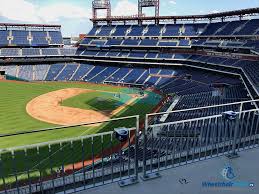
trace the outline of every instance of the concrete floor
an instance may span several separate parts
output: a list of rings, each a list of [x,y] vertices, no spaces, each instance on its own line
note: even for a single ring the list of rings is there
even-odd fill
[[[232,160],[230,160],[225,157],[221,157],[199,162],[185,166],[183,166],[161,172],[161,177],[153,180],[145,181],[140,179],[138,184],[122,188],[119,187],[117,183],[111,184],[87,190],[79,193],[80,194],[84,194],[88,193],[95,194],[219,194],[248,194],[252,193],[257,194],[259,193],[259,148],[255,148],[253,149],[244,151],[239,153],[240,157]],[[209,182],[230,182],[222,176],[222,170],[227,166],[233,167],[235,178],[230,181],[237,182],[253,183],[254,187],[239,187],[241,186],[233,187],[203,187],[202,184],[204,181]]]

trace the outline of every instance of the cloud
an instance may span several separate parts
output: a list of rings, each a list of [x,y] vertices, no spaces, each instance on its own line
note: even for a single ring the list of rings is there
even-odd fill
[[[215,13],[219,13],[221,11],[217,10],[213,10],[209,12],[214,14]]]
[[[86,19],[91,17],[91,11],[78,6],[73,5],[68,3],[60,3],[52,4],[40,7],[26,0],[0,0],[1,1],[0,12],[0,16],[4,17],[10,20],[19,21],[21,22],[44,23],[59,22],[61,18],[62,19]]]
[[[38,14],[39,12],[39,17],[46,22],[56,22],[60,20],[61,18],[74,19],[86,19],[91,17],[92,16],[88,13],[91,13],[90,10],[86,10],[78,6],[73,5],[69,4],[64,4],[64,3],[62,4],[55,4],[43,7],[39,9]]]
[[[23,0],[1,0],[0,12],[0,16],[7,18],[11,20],[21,21],[28,22],[37,22],[39,19],[37,15],[36,8],[33,4],[27,1]]]
[[[113,16],[125,16],[136,15],[138,12],[138,8],[137,4],[129,2],[128,0],[120,0],[117,4],[115,8],[113,8],[112,13]]]
[[[175,5],[176,3],[177,5],[176,1],[177,0],[171,0],[168,2]]]

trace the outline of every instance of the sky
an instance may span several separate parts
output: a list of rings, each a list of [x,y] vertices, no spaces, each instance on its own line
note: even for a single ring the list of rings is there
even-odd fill
[[[0,0],[0,23],[26,23],[49,24],[58,24],[62,25],[62,30],[63,36],[77,36],[82,33],[86,33],[90,31],[92,24],[89,19],[92,17],[91,0]],[[259,7],[259,0],[160,0],[160,15],[179,15],[202,14],[241,9],[256,7]],[[137,14],[137,4],[138,0],[111,0],[112,8],[112,15],[117,16],[124,15],[124,16]],[[147,8],[143,11],[148,15],[152,15],[155,10]],[[98,16],[102,16],[104,13],[100,12]]]

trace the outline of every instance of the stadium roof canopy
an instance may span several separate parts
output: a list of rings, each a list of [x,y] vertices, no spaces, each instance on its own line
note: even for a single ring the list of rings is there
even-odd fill
[[[251,16],[255,16],[259,14],[259,7],[255,8],[252,8],[239,10],[231,11],[216,13],[201,15],[195,15],[175,16],[156,16],[158,17],[152,16],[117,16],[102,18],[93,18],[90,20],[94,23],[101,22],[105,22],[109,23],[116,22],[136,21],[141,21],[139,22],[145,21],[149,21],[153,20],[158,22],[156,23],[159,23],[159,21],[166,21],[170,20],[175,22],[178,20],[213,20],[220,19],[223,21],[228,18],[238,17],[241,19],[244,17]]]
[[[0,23],[0,28],[6,28],[4,29],[15,28],[26,28],[24,29],[29,28],[43,28],[41,29],[47,28],[60,29],[61,27],[61,25],[54,25],[38,24],[25,24],[9,23]]]

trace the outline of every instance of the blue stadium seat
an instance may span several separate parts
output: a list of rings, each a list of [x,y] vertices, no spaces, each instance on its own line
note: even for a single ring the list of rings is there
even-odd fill
[[[60,31],[49,31],[50,41],[50,45],[55,45],[53,44],[61,45],[63,44],[63,40],[62,35]]]
[[[11,42],[12,45],[23,46],[29,46],[30,44],[28,39],[29,33],[29,31],[17,31],[13,30],[12,32],[13,40]]]
[[[156,46],[158,42],[158,40],[150,39],[145,39],[141,41],[140,45],[145,46]]]
[[[42,50],[42,55],[47,55],[51,56],[52,55],[59,55],[58,49],[56,48],[45,48],[43,49]]]
[[[63,70],[58,76],[55,80],[60,81],[68,81],[70,80],[72,76],[75,72],[77,70],[78,66],[77,64],[67,64],[65,68]]]
[[[31,31],[32,39],[31,45],[34,46],[48,46],[49,44],[47,40],[47,33],[42,31]]]
[[[133,27],[132,25],[132,28],[130,32],[130,34],[129,32],[127,36],[142,36],[143,30],[144,30],[144,26],[138,26],[134,25]]]
[[[42,55],[40,53],[40,49],[38,48],[23,48],[22,51],[22,55],[25,56],[37,56]]]
[[[33,66],[31,65],[23,65],[19,66],[19,72],[18,77],[23,79],[26,80],[30,81],[33,80]]]
[[[3,30],[5,31],[1,30],[0,31],[0,46],[8,46],[9,42],[7,39],[7,38],[9,35],[9,31]]]
[[[117,25],[116,28],[115,32],[111,35],[114,36],[126,36],[126,34],[127,30],[131,27],[130,26],[124,25]]]
[[[56,76],[60,73],[60,71],[64,68],[65,64],[54,64],[52,65],[51,65],[47,75],[46,78],[47,81],[54,81]]]
[[[125,40],[124,40],[122,44],[124,45],[131,46],[135,46],[139,45],[140,40],[134,39],[127,39]]]
[[[177,36],[181,35],[179,33],[180,27],[183,25],[173,24],[169,24],[167,25],[166,26],[166,31],[161,35],[164,36]]]
[[[143,34],[146,36],[160,36],[161,32],[161,30],[163,26],[159,25],[148,25],[148,29],[147,33]]]

